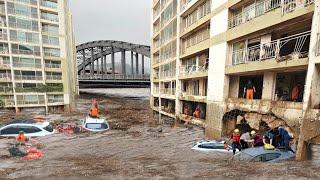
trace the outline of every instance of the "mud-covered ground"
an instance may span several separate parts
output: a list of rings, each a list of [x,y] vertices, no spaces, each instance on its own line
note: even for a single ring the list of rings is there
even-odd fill
[[[83,133],[74,135],[58,134],[37,139],[43,146],[44,158],[37,160],[27,160],[9,157],[8,148],[13,139],[0,139],[0,179],[215,179],[319,179],[320,173],[319,169],[320,165],[310,162],[300,162],[292,161],[277,163],[236,163],[229,160],[230,156],[217,153],[207,153],[192,151],[191,147],[194,142],[203,138],[204,134],[203,130],[195,127],[184,127],[183,125],[159,124],[152,116],[147,99],[123,97],[82,94],[78,101],[78,110],[72,114],[49,115],[48,117],[53,121],[60,123],[74,122],[84,117],[90,104],[90,99],[94,97],[98,98],[101,110],[108,109],[108,117],[112,130],[102,134]]]

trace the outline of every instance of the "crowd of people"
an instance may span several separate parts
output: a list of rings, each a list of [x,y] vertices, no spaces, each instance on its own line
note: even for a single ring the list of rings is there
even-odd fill
[[[271,150],[276,148],[279,149],[283,149],[286,151],[290,151],[295,152],[291,149],[290,145],[290,141],[292,138],[289,134],[287,130],[285,128],[281,127],[274,129],[270,129],[269,127],[265,128],[265,132],[262,134],[245,126],[245,127],[241,129],[242,133],[238,128],[234,129],[233,133],[230,138],[230,139],[232,143],[232,148],[234,155],[237,149],[240,151],[247,148],[252,147],[257,147],[264,146],[265,149]]]

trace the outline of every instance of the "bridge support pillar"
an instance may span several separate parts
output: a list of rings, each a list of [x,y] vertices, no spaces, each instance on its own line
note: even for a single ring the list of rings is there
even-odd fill
[[[105,73],[104,66],[104,60],[103,51],[103,47],[100,47],[100,51],[101,61],[101,72],[102,78],[104,75],[104,71]]]
[[[137,77],[139,73],[139,60],[138,62],[139,58],[139,54],[137,53],[135,54],[136,58],[136,75],[135,73],[136,77]]]
[[[122,71],[123,76],[124,74],[124,80],[126,77],[126,52],[123,48],[121,51],[121,57]]]
[[[106,56],[104,56],[104,74],[107,74],[107,63]]]
[[[145,74],[144,69],[144,55],[142,55],[142,75],[144,75]]]
[[[93,78],[94,74],[94,48],[91,48],[91,57],[90,62],[91,60],[90,65],[90,78]]]
[[[131,75],[134,76],[134,55],[132,51],[131,52]]]
[[[85,59],[86,61],[85,56],[85,48],[82,52],[83,58],[83,65],[82,63],[83,67],[82,65],[83,70],[82,68],[82,74],[85,75],[86,73],[86,71],[85,66],[86,68],[85,63]]]
[[[115,60],[114,49],[115,48],[111,47],[111,57],[112,69],[112,73],[114,79],[115,77]]]

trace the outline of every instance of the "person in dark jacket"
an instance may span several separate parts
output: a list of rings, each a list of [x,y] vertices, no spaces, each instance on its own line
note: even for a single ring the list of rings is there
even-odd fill
[[[289,144],[290,142],[291,136],[289,134],[287,130],[286,130],[282,127],[281,127],[277,130],[279,131],[279,135],[281,139],[280,144],[280,146],[284,147],[286,151],[290,151],[294,153],[294,152],[291,148]]]

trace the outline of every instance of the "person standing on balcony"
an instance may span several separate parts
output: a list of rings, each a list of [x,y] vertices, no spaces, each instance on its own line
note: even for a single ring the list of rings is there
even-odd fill
[[[255,86],[253,84],[251,80],[248,80],[248,81],[244,88],[244,97],[246,97],[246,99],[253,99],[254,95],[256,92]]]

